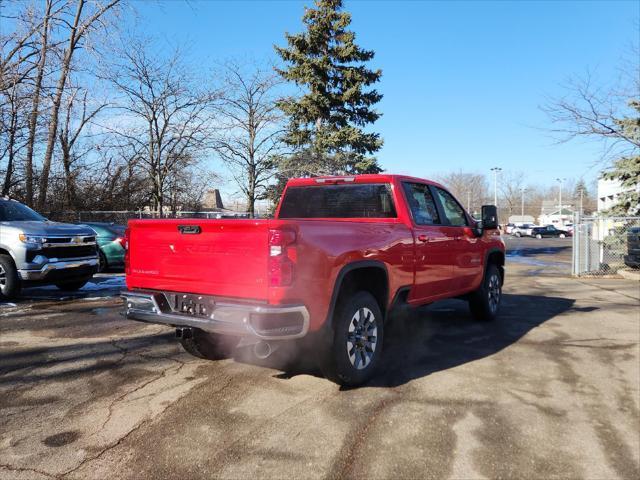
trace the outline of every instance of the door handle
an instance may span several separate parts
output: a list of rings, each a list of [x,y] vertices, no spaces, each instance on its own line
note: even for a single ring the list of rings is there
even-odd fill
[[[418,237],[418,241],[423,242],[428,242],[428,238],[427,235],[419,235]]]

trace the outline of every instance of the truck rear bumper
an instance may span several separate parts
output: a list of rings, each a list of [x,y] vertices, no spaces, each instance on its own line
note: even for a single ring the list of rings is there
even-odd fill
[[[167,292],[128,290],[120,293],[125,303],[126,315],[128,319],[177,327],[187,327],[198,328],[208,332],[239,336],[247,336],[267,340],[280,340],[300,338],[307,334],[309,327],[309,314],[305,305],[289,305],[277,306],[253,303],[244,303],[226,299],[221,299],[208,296]]]
[[[50,278],[53,280],[63,280],[69,277],[91,276],[97,270],[98,264],[97,256],[96,258],[79,259],[51,262],[47,263],[38,269],[19,269],[18,274],[21,280],[26,281],[45,281]]]

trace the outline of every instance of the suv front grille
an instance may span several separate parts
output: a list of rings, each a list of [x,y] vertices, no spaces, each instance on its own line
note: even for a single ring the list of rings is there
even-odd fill
[[[97,252],[95,245],[79,245],[81,246],[65,247],[46,247],[39,250],[29,250],[27,253],[27,262],[32,262],[36,255],[41,255],[51,259],[52,258],[64,259],[95,256]]]

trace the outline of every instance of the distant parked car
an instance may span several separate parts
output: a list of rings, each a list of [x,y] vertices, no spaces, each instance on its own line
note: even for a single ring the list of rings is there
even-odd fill
[[[628,230],[627,235],[627,249],[628,255],[624,255],[624,263],[628,266],[634,268],[640,268],[640,227],[633,227]]]
[[[547,237],[555,237],[564,238],[572,235],[567,231],[558,229],[551,225],[543,227],[534,227],[531,231],[531,236],[539,239]]]
[[[516,225],[512,223],[508,223],[505,227],[505,233],[507,234],[511,234],[514,228],[516,228]]]
[[[120,268],[124,268],[124,256],[125,250],[124,246],[125,226],[112,223],[90,222],[92,223],[82,223],[92,228],[97,233],[97,239],[99,258],[99,271],[103,272],[109,269]]]
[[[535,225],[529,224],[522,224],[524,225],[517,226],[512,229],[511,234],[514,236],[519,237],[528,236],[532,236],[531,232]]]

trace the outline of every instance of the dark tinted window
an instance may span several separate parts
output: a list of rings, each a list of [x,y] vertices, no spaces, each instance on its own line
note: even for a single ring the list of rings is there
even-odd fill
[[[418,225],[432,225],[441,223],[437,211],[434,200],[428,186],[424,184],[403,183],[403,185],[407,199],[414,221]]]
[[[455,226],[464,226],[468,225],[466,216],[463,209],[451,194],[439,188],[435,188],[445,214],[450,225]]]
[[[0,200],[0,221],[45,221],[45,218],[40,215],[26,206],[18,202],[9,200]]]
[[[280,211],[279,218],[392,218],[397,216],[391,193],[390,185],[386,184],[359,184],[343,185],[334,185],[288,187]]]

